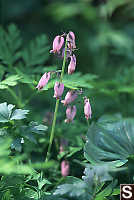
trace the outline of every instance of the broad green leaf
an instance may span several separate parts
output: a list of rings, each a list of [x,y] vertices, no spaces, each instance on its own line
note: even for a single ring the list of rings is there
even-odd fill
[[[106,114],[100,117],[98,120],[99,123],[104,124],[105,127],[105,124],[114,122],[118,122],[117,121],[122,119],[122,118],[121,114],[117,114],[119,113],[112,115],[106,115]]]
[[[122,164],[127,162],[129,156],[134,154],[134,119],[127,119],[125,120],[121,119],[123,120],[118,120],[117,122],[95,123],[91,125],[88,131],[87,136],[87,141],[85,147],[85,156],[91,163],[110,162],[112,161],[112,165],[116,164],[115,163],[114,161],[119,162],[122,166]],[[117,162],[116,165],[118,165]]]
[[[35,134],[44,134],[47,129],[47,126],[40,124],[39,126],[37,122],[30,122],[27,126],[25,125],[20,127],[20,129],[21,135],[28,139],[30,141],[35,143],[35,144],[37,143],[36,139]]]
[[[37,122],[30,122],[29,124],[29,128],[32,132],[41,134],[48,129],[47,126],[40,124],[39,126]]]
[[[27,113],[28,115],[29,110],[28,110],[17,109],[13,111],[11,116],[10,120],[18,120],[26,118]]]
[[[27,110],[17,109],[13,111],[13,109],[15,106],[11,104],[7,105],[7,103],[5,102],[3,103],[1,103],[0,106],[0,122],[9,122],[11,120],[17,120],[26,118],[26,113],[27,115],[29,111]]]
[[[99,183],[107,181],[111,181],[113,179],[112,176],[108,173],[111,172],[114,170],[114,167],[109,164],[105,163],[107,164],[103,163],[105,164],[88,165],[87,164],[87,168],[86,166],[84,173],[86,175],[82,177],[84,181],[90,185],[94,184],[93,182],[95,179],[96,183],[98,181]]]
[[[61,195],[61,196],[66,194],[67,195],[70,197],[83,198],[84,196],[85,200],[88,196],[88,200],[89,199],[93,196],[89,194],[85,191],[87,190],[87,186],[85,182],[80,179],[73,177],[68,177],[67,182],[69,182],[58,186],[54,193],[54,195]]]
[[[5,103],[1,103],[0,106],[0,122],[8,122],[9,120],[9,111],[6,101]]]
[[[23,133],[22,131],[22,135],[31,142],[32,142],[36,144],[37,144],[37,141],[35,137],[32,133],[26,132]]]

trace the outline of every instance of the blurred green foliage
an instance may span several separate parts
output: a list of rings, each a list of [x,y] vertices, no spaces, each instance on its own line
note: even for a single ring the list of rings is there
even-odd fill
[[[133,120],[134,114],[134,58],[133,54],[134,50],[134,0],[61,0],[32,0],[28,1],[16,0],[0,0],[0,116],[0,177],[1,181],[0,186],[0,199],[5,200],[24,200],[36,199],[49,200],[53,199],[60,200],[75,200],[80,199],[85,200],[89,199],[102,200],[119,199],[119,183],[133,183],[134,178],[133,165],[134,167],[133,156],[134,153],[133,144],[134,133],[133,128],[134,124]],[[65,107],[60,105],[56,124],[55,139],[52,148],[51,156],[52,162],[44,163],[48,144],[55,103],[53,96],[53,89],[54,83],[57,78],[54,74],[48,85],[43,90],[38,92],[35,88],[42,74],[49,71],[61,70],[62,59],[49,54],[54,36],[70,31],[74,32],[76,36],[76,41],[77,51],[75,51],[77,59],[77,63],[76,72],[70,77],[64,76],[65,91],[63,97],[68,89],[81,89],[82,87],[83,92],[76,101],[77,115],[73,123],[69,124],[64,124],[65,114]],[[82,97],[89,96],[93,113],[89,129],[84,118],[83,107],[84,103]],[[65,178],[61,177],[60,164],[62,160],[68,160],[70,164],[70,176]],[[63,154],[59,154],[60,140],[64,138],[69,142]]]

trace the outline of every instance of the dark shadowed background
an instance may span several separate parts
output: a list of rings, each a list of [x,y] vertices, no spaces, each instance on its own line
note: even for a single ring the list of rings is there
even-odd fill
[[[48,40],[49,49],[51,49],[53,38],[58,34],[72,30],[75,34],[78,51],[76,51],[77,57],[77,72],[97,74],[98,78],[95,83],[94,89],[90,91],[88,89],[88,95],[91,96],[91,100],[93,105],[94,115],[95,118],[103,114],[104,112],[109,113],[118,113],[119,112],[126,116],[134,114],[133,100],[134,84],[133,86],[134,76],[132,75],[134,72],[134,58],[133,54],[134,46],[134,2],[131,0],[71,0],[29,0],[25,1],[19,0],[0,0],[0,25],[5,28],[11,23],[15,23],[20,30],[25,45],[37,36],[44,34],[47,36]],[[45,65],[50,66],[53,64],[59,65],[59,62],[51,54],[45,63]],[[40,99],[44,95],[40,94]],[[34,106],[34,101],[30,103]],[[48,99],[51,101],[48,94]],[[46,103],[47,99],[45,99]]]

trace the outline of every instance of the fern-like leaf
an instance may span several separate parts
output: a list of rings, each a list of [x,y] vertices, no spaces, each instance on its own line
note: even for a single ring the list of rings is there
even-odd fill
[[[27,48],[24,49],[22,53],[22,57],[24,61],[26,66],[31,67],[29,66],[42,65],[48,58],[49,54],[48,52],[47,39],[45,35],[42,35],[36,38],[36,39],[31,41]]]

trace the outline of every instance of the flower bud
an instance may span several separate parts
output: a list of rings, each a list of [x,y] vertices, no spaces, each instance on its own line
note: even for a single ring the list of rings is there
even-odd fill
[[[49,53],[58,53],[59,54],[62,47],[64,43],[64,37],[58,35],[58,36],[55,37],[53,43],[53,49],[49,51],[51,52]]]
[[[68,161],[64,160],[61,162],[61,173],[63,177],[64,175],[64,177],[69,175],[70,166]]]
[[[68,74],[72,74],[75,70],[76,66],[76,58],[74,54],[73,55],[69,57],[71,58],[68,68]]]
[[[85,97],[84,102],[84,111],[85,117],[88,121],[89,118],[91,118],[92,111],[91,110],[91,106],[89,101],[90,100],[86,98],[88,97]]]
[[[68,48],[71,49],[75,49],[76,48],[75,41],[75,36],[73,32],[71,31],[67,34]]]
[[[50,72],[46,73],[41,77],[41,78],[36,88],[38,88],[38,90],[41,90],[48,82],[50,78]]]
[[[73,107],[69,106],[67,107],[66,111],[66,115],[67,119],[65,119],[66,124],[67,123],[72,122],[76,114],[76,106],[74,105]]]
[[[64,100],[60,101],[65,105],[67,105],[72,102],[77,98],[77,94],[76,91],[72,90],[68,91],[66,95]]]
[[[63,83],[55,82],[54,91],[54,98],[55,96],[57,100],[58,99],[61,97],[64,90],[64,84]]]

